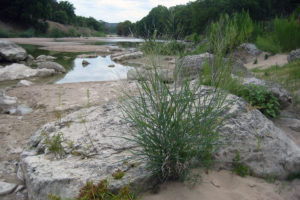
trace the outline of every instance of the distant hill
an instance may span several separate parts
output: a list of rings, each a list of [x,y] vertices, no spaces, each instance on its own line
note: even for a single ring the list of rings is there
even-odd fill
[[[118,23],[112,23],[104,22],[105,30],[105,32],[110,33],[116,33],[116,30]]]

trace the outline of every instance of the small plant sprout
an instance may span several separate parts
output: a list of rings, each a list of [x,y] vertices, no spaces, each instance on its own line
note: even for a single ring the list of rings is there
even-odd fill
[[[64,151],[64,147],[63,149],[62,143],[64,139],[63,140],[63,135],[62,133],[58,133],[50,137],[50,136],[45,133],[42,135],[44,138],[44,143],[49,151],[49,152],[54,153],[57,157],[57,155],[61,157],[63,156],[65,152]]]
[[[112,177],[117,180],[122,179],[124,176],[125,174],[126,173],[121,170],[119,168],[117,171],[112,174]]]
[[[87,89],[87,108],[90,108],[91,104],[90,106],[90,91],[91,90]]]
[[[233,173],[235,173],[240,176],[243,177],[247,176],[248,174],[249,176],[249,171],[248,167],[240,163],[240,154],[241,153],[237,152],[235,158],[233,160],[233,164],[232,162],[233,168]]]

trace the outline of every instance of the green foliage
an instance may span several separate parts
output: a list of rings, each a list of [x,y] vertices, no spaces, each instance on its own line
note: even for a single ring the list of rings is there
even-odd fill
[[[300,172],[296,173],[294,173],[290,174],[287,178],[287,180],[292,181],[295,179],[300,179]]]
[[[175,40],[174,40],[170,42],[162,43],[164,42],[158,42],[154,40],[146,40],[141,47],[141,49],[144,53],[148,54],[152,54],[169,55],[178,55],[183,53],[185,49],[185,45],[182,43],[178,42]]]
[[[50,194],[46,197],[48,197],[48,200],[61,200],[61,197],[51,193],[52,194]]]
[[[261,50],[269,52],[273,54],[277,53],[281,51],[281,49],[280,45],[275,42],[274,41],[272,37],[268,36],[258,36],[255,43],[257,47]]]
[[[152,174],[162,181],[169,179],[177,179],[185,177],[189,171],[196,163],[203,166],[209,167],[212,161],[211,154],[217,150],[219,145],[219,138],[218,129],[222,124],[223,118],[222,114],[226,108],[224,104],[226,96],[214,87],[203,93],[200,81],[191,82],[187,80],[178,85],[178,80],[175,76],[174,88],[171,88],[163,82],[158,74],[154,65],[154,75],[149,77],[149,81],[142,81],[138,82],[137,87],[139,92],[137,96],[132,96],[126,93],[126,98],[122,103],[122,108],[124,112],[124,119],[130,123],[134,129],[131,133],[131,138],[125,138],[141,147],[132,152],[141,159],[145,159]]]
[[[42,137],[44,137],[44,143],[49,151],[50,152],[55,154],[56,155],[61,156],[65,153],[62,145],[63,139],[63,135],[60,133],[56,134],[51,137],[49,137],[45,132],[44,134],[43,132]]]
[[[209,43],[209,48],[214,52],[218,52],[227,53],[242,43],[247,41],[250,37],[253,30],[253,24],[248,12],[244,12],[239,13],[235,13],[231,19],[227,14],[220,16],[220,20],[210,25],[208,33]]]
[[[235,158],[234,157],[232,165],[233,169],[233,173],[235,173],[240,176],[243,177],[247,176],[249,175],[249,171],[248,167],[240,163],[240,154],[241,153],[237,152]]]
[[[196,47],[196,49],[191,53],[195,55],[200,54],[207,52],[209,52],[209,46],[208,42],[204,42],[200,44]]]
[[[124,176],[125,174],[126,173],[121,170],[118,170],[112,174],[112,177],[117,180],[122,179]]]
[[[285,18],[283,17],[279,18],[275,18],[270,31],[262,35],[257,37],[256,44],[259,49],[273,53],[285,52],[293,50],[299,47],[300,47],[300,25],[299,21],[295,20],[294,14],[289,17],[291,18]],[[289,39],[292,38],[294,39]]]
[[[117,194],[115,194],[109,191],[108,186],[108,180],[104,180],[95,185],[91,182],[87,182],[85,186],[81,188],[80,193],[76,199],[77,200],[133,200],[138,199],[136,195],[130,192],[129,187],[130,186],[125,186],[122,188],[120,190]]]
[[[28,38],[31,37],[35,36],[35,30],[33,29],[29,29],[25,31],[20,33],[19,36],[22,37]]]
[[[274,118],[279,114],[280,110],[280,105],[277,98],[273,96],[272,92],[268,92],[266,88],[262,86],[250,85],[246,86],[244,86],[240,88],[237,92],[238,96],[242,97],[253,106],[259,109],[265,116],[269,117]]]
[[[298,107],[300,104],[300,95],[298,91],[299,91],[300,85],[300,60],[295,61],[287,64],[281,67],[277,66],[274,66],[267,69],[253,69],[252,72],[254,72],[257,77],[268,80],[273,81],[281,85],[289,91],[292,97],[292,102],[294,106],[294,108]]]

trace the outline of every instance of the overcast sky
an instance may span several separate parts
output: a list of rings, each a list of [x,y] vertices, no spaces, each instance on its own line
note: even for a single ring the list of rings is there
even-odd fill
[[[141,19],[148,14],[150,10],[158,5],[163,5],[169,7],[181,4],[185,4],[191,0],[67,0],[72,3],[76,9],[75,11],[76,15],[84,16],[87,17],[91,16],[98,20],[102,20],[108,22],[119,22],[127,20],[130,20],[131,22],[135,22]]]

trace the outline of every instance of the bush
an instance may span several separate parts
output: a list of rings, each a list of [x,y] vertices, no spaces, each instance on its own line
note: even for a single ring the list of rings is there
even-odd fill
[[[4,30],[0,29],[0,38],[7,38],[11,37],[11,34],[8,32]]]
[[[256,40],[256,43],[255,43],[257,47],[261,50],[269,52],[273,54],[275,54],[279,52],[281,52],[281,48],[279,44],[275,42],[273,38],[269,36],[258,36]]]
[[[223,118],[222,114],[226,108],[224,105],[226,95],[215,88],[207,89],[203,89],[200,82],[196,81],[192,83],[190,81],[186,81],[179,85],[175,76],[174,88],[172,89],[161,80],[154,65],[155,72],[153,76],[149,77],[150,81],[140,81],[137,86],[138,90],[138,96],[133,96],[126,94],[127,99],[124,100],[122,106],[124,113],[124,119],[131,123],[134,130],[130,133],[132,137],[127,139],[139,146],[134,152],[134,154],[147,162],[149,170],[162,181],[169,179],[177,179],[185,177],[191,168],[196,164],[208,167],[212,161],[212,153],[218,149],[219,141],[218,129],[222,124]]]
[[[55,28],[50,32],[49,36],[55,38],[63,37],[67,36],[67,34],[57,28]]]
[[[176,55],[181,54],[183,53],[185,49],[185,45],[182,43],[180,43],[175,40],[174,40],[170,42],[158,42],[154,40],[149,40],[144,42],[141,48],[142,51],[147,54],[154,54],[152,53],[163,55]]]
[[[290,18],[275,18],[271,27],[271,30],[263,35],[257,37],[256,44],[259,49],[273,53],[286,52],[293,50],[299,47],[300,47],[300,23],[296,20],[295,19],[294,15],[291,15]]]
[[[221,16],[217,22],[211,24],[208,30],[209,48],[211,50],[215,53],[216,52],[228,53],[234,48],[241,44],[249,39],[253,30],[253,24],[248,12],[244,12],[239,13],[235,13],[231,19],[227,14]]]
[[[272,93],[267,91],[265,87],[261,86],[251,85],[247,86],[243,86],[237,91],[237,95],[243,98],[253,106],[261,111],[265,116],[269,117],[274,118],[279,114],[280,110],[280,105],[277,98],[273,96],[273,94]]]
[[[28,38],[33,37],[34,37],[35,33],[35,30],[33,29],[29,29],[25,31],[20,33],[19,36],[22,37]]]
[[[247,167],[244,165],[240,163],[240,154],[241,153],[237,152],[235,158],[233,160],[233,165],[232,163],[233,169],[233,173],[235,173],[240,176],[243,177],[247,176],[248,174],[249,176],[249,171],[248,167]]]

